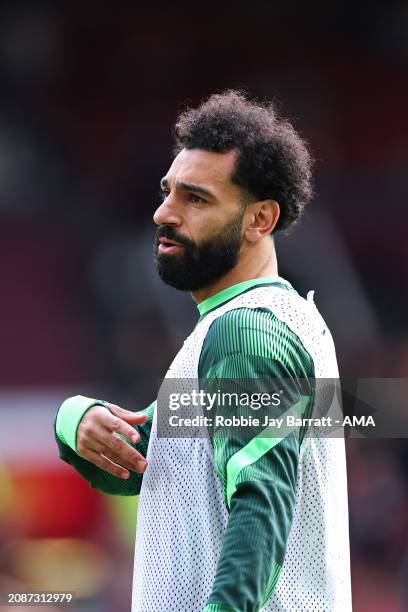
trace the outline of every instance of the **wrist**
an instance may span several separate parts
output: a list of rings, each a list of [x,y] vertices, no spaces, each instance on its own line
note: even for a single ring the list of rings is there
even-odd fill
[[[58,411],[55,425],[56,433],[59,439],[77,453],[76,442],[78,427],[85,413],[92,407],[96,405],[100,405],[108,409],[108,403],[105,401],[78,395],[66,399],[61,405]]]

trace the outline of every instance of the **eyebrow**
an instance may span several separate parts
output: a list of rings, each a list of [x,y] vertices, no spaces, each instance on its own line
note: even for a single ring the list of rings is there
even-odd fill
[[[181,189],[199,194],[207,198],[216,199],[215,195],[210,191],[204,188],[194,184],[190,183],[182,182],[178,182],[176,185],[176,189]],[[160,183],[161,189],[163,190],[167,188],[168,190],[169,185],[167,179],[163,178]]]

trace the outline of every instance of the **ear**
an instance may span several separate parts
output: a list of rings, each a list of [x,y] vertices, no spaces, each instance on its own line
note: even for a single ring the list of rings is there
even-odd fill
[[[256,242],[265,236],[271,234],[280,216],[280,209],[279,205],[275,200],[267,199],[268,200],[259,201],[248,205],[246,213],[248,214],[248,225],[244,233],[244,235],[248,242]]]

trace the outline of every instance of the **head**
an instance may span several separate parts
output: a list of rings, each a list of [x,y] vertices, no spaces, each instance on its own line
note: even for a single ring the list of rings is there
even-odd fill
[[[212,285],[250,256],[256,256],[257,250],[279,230],[286,230],[298,220],[311,196],[311,159],[304,142],[289,123],[278,116],[272,104],[260,104],[235,91],[228,91],[221,94],[212,95],[196,109],[190,109],[181,114],[175,126],[175,158],[161,185],[163,201],[155,213],[154,220],[158,226],[155,245],[156,257],[159,274],[165,282],[177,288],[194,292]]]

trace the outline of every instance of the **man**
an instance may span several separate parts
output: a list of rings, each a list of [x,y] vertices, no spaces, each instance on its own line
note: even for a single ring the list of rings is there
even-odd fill
[[[280,436],[248,437],[234,434],[190,437],[163,437],[158,430],[161,404],[155,403],[137,414],[100,400],[78,396],[64,401],[56,416],[56,432],[61,458],[73,465],[93,486],[105,492],[127,495],[140,494],[137,525],[132,610],[143,612],[227,612],[328,610],[346,612],[351,609],[345,456],[343,440],[304,435],[303,429],[284,429]],[[319,409],[320,395],[314,391],[316,379],[338,377],[335,353],[331,336],[309,294],[307,301],[299,296],[289,282],[279,277],[273,235],[295,224],[311,195],[311,159],[304,143],[289,123],[279,118],[272,105],[254,103],[238,92],[226,91],[183,113],[176,124],[176,156],[162,183],[163,201],[153,216],[157,227],[155,248],[158,273],[164,282],[192,294],[201,318],[170,367],[165,380],[200,381],[200,389],[214,389],[218,381],[251,380],[263,385],[277,379],[288,396],[280,413],[309,414]],[[231,410],[231,414],[245,409],[238,403]]]

